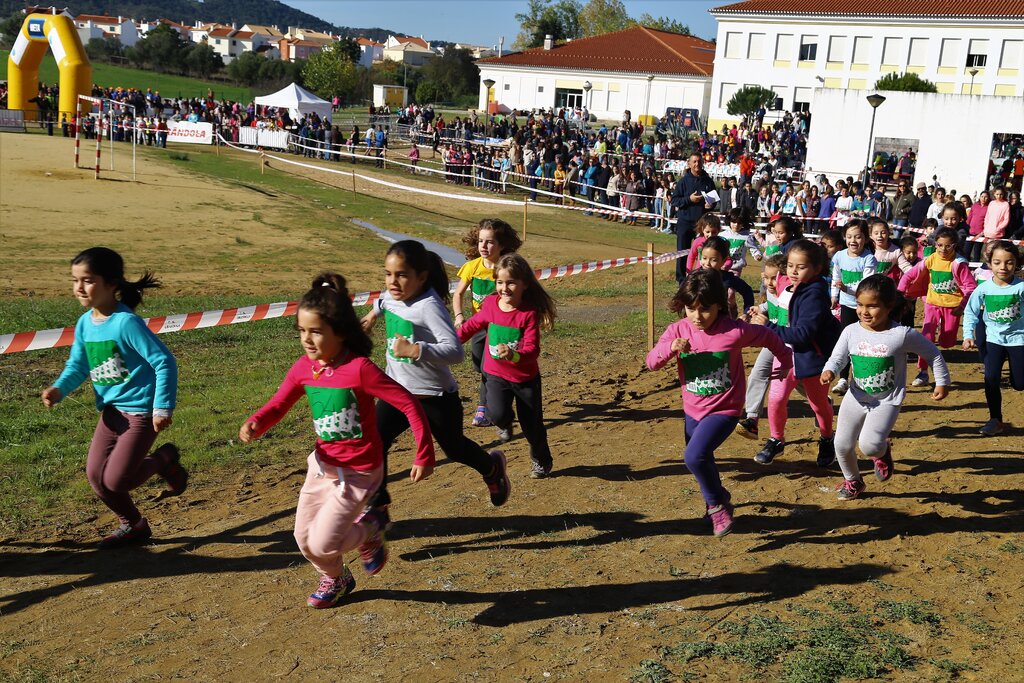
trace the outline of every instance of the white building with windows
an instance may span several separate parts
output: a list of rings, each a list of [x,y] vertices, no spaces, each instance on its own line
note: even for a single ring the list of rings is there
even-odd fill
[[[636,26],[621,31],[555,44],[549,40],[545,46],[477,60],[480,71],[480,110],[502,106],[512,109],[586,108],[600,119],[619,121],[627,109],[636,121],[645,116],[661,117],[669,107],[694,109],[706,116],[711,89],[715,44],[698,38]],[[485,81],[494,81],[489,90]]]
[[[718,22],[717,40],[709,120],[710,129],[739,119],[728,114],[725,108],[735,91],[747,85],[760,85],[774,90],[784,110],[794,111],[812,108],[815,88],[869,90],[885,74],[909,72],[936,83],[939,94],[967,94],[1024,97],[1024,3],[1020,0],[884,0],[748,0],[711,9]]]

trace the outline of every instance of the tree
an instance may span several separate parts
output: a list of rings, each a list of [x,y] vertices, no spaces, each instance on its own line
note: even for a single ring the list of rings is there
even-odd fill
[[[344,56],[354,63],[359,63],[362,52],[357,42],[351,38],[347,37],[337,42],[335,47]]]
[[[138,66],[147,66],[159,72],[184,72],[185,58],[190,45],[182,39],[178,31],[165,24],[161,24],[148,32],[145,37],[134,46],[126,50],[126,55],[131,62]]]
[[[262,55],[252,52],[244,52],[228,64],[227,69],[228,76],[237,83],[248,86],[252,86],[260,81],[260,71],[264,63],[268,61]]]
[[[352,95],[357,81],[356,65],[340,50],[334,45],[326,47],[321,51],[312,55],[306,63],[302,71],[303,80],[308,89],[325,99],[329,99],[335,96],[347,99]]]
[[[12,46],[15,41],[25,19],[25,15],[20,11],[16,11],[0,23],[0,47],[8,49]]]
[[[675,33],[689,36],[693,35],[689,27],[675,19],[665,16],[655,17],[647,13],[643,13],[636,21],[637,24],[653,29],[663,31]]]
[[[103,62],[110,61],[111,57],[122,56],[124,49],[119,39],[115,37],[108,37],[106,38],[91,38],[85,46],[86,53],[92,61],[99,61]]]
[[[917,92],[937,93],[937,87],[935,83],[922,78],[918,75],[913,73],[905,73],[901,74],[893,73],[889,73],[878,80],[873,87],[878,90]]]
[[[622,0],[588,0],[587,4],[580,10],[579,21],[582,36],[586,37],[605,34],[625,29],[632,23]]]
[[[184,62],[189,72],[194,75],[202,77],[207,77],[222,70],[224,66],[221,56],[217,54],[209,44],[205,42],[201,42],[195,44],[187,51]]]
[[[556,42],[581,37],[579,16],[583,6],[576,0],[529,0],[527,11],[515,15],[522,28],[512,47],[518,50],[543,46],[546,35],[551,35]]]
[[[439,100],[451,102],[463,95],[472,94],[478,86],[478,69],[474,64],[471,56],[467,50],[447,49],[443,56],[435,56],[428,60],[421,69],[422,80],[420,87],[428,83],[432,85],[434,89],[432,101]],[[418,100],[420,91],[419,86],[415,91]]]
[[[415,101],[421,104],[433,103],[438,101],[437,89],[433,82],[428,81],[424,81],[420,83],[415,92]]]
[[[748,124],[753,116],[760,108],[766,107],[776,99],[775,91],[759,86],[747,86],[736,91],[730,99],[726,107],[728,114],[732,116],[742,116]]]

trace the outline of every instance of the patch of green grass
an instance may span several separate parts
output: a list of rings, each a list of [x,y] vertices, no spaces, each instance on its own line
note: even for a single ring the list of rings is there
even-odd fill
[[[190,158],[188,154],[183,152],[173,151],[168,153],[168,158],[172,161],[176,161],[189,162]]]
[[[639,666],[630,677],[631,683],[666,683],[672,679],[673,675],[671,671],[663,664],[655,660],[648,659],[641,662]]]
[[[877,602],[875,608],[881,611],[888,621],[895,621],[906,620],[915,624],[926,624],[930,630],[938,630],[942,624],[942,619],[932,608],[931,604],[926,601],[915,602],[911,601],[898,601],[885,600]]]
[[[1024,542],[1016,539],[1009,539],[999,546],[999,550],[1014,554],[1024,554]]]
[[[929,658],[928,662],[933,666],[953,679],[959,678],[961,673],[968,671],[976,671],[977,667],[969,662],[963,661],[957,661],[946,658]]]

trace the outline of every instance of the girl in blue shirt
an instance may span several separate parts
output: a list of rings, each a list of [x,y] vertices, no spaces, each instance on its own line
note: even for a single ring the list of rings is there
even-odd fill
[[[188,474],[180,465],[178,448],[169,442],[149,454],[158,433],[170,426],[176,401],[177,367],[173,355],[135,312],[145,289],[159,287],[159,281],[148,272],[135,282],[125,280],[122,256],[105,247],[94,247],[81,252],[70,262],[74,293],[81,304],[89,309],[76,323],[74,340],[65,369],[53,385],[42,392],[42,402],[50,408],[90,378],[100,418],[87,456],[86,475],[97,496],[116,514],[121,525],[99,543],[100,548],[112,548],[145,542],[151,535],[150,527],[133,502],[129,493],[157,473],[168,483],[170,495],[179,495],[187,488]]]

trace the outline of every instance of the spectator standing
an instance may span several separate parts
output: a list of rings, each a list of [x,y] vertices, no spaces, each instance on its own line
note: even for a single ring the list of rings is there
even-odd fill
[[[703,169],[703,162],[699,154],[693,153],[688,157],[687,170],[677,182],[671,198],[671,206],[677,209],[677,250],[688,249],[693,241],[696,223],[702,215],[714,207],[705,197],[706,194],[714,191],[714,184],[711,178]],[[676,259],[676,279],[681,284],[686,278],[684,259]]]

